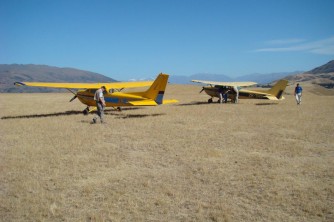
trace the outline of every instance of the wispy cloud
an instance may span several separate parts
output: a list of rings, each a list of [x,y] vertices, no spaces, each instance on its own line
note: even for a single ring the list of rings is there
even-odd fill
[[[265,42],[266,44],[275,45],[290,44],[300,43],[306,41],[305,39],[291,38],[293,39],[282,39],[272,40]]]
[[[255,52],[291,52],[296,51],[294,52],[300,51],[318,54],[329,55],[334,55],[334,36],[329,38],[310,42],[305,41],[301,39],[297,39],[279,40],[268,41],[267,43],[276,45],[278,44],[285,45],[281,47],[275,47],[256,49]]]

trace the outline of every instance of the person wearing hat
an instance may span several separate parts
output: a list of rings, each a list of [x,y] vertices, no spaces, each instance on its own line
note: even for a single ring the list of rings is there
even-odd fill
[[[94,116],[93,121],[93,123],[96,123],[99,116],[101,123],[104,123],[104,107],[106,106],[103,93],[104,92],[106,91],[106,87],[104,86],[103,85],[100,89],[96,90],[94,97],[95,102],[96,100],[97,112],[97,116]]]
[[[302,92],[303,89],[302,88],[299,84],[298,82],[297,85],[296,85],[294,94],[296,99],[297,105],[300,105],[301,102]]]

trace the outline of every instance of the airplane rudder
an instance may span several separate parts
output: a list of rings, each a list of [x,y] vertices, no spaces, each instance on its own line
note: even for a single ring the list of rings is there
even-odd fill
[[[288,80],[282,79],[283,80],[279,80],[272,89],[272,94],[274,94],[275,95],[277,99],[281,99],[285,89],[288,83]]]
[[[162,73],[159,75],[160,79],[156,88],[157,92],[157,93],[155,97],[155,102],[160,105],[161,104],[163,103],[163,99],[164,95],[168,80],[169,76],[166,74],[162,74]]]
[[[168,79],[169,75],[160,73],[155,80],[149,89],[146,91],[145,96],[148,98],[155,100],[158,104],[162,104],[164,92],[167,84]]]
[[[285,89],[288,84],[288,80],[282,79],[284,80],[280,80],[278,86],[279,84],[279,88],[282,90],[286,90]]]

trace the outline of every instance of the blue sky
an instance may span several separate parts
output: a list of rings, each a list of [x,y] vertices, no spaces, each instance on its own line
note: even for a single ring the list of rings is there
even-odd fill
[[[118,80],[124,80],[154,77],[161,72],[173,75],[190,75],[200,73],[223,74],[232,77],[255,73],[287,72],[301,70],[309,70],[334,59],[334,0],[158,0],[25,0],[0,0],[0,64],[42,64],[61,67],[71,67],[100,73]]]

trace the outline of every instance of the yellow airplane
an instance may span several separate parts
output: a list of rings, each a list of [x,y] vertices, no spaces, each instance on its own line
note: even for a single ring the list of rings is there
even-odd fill
[[[39,82],[15,82],[14,85],[20,86],[43,87],[60,88],[64,88],[68,90],[74,94],[74,97],[69,101],[72,102],[76,97],[84,104],[88,107],[82,112],[86,115],[90,112],[96,109],[96,102],[94,101],[94,97],[95,91],[105,85],[106,89],[104,93],[104,98],[106,103],[106,107],[117,107],[120,111],[120,107],[127,106],[154,106],[163,104],[174,103],[179,102],[176,100],[163,100],[165,89],[168,81],[169,75],[160,73],[154,81],[134,82],[123,82],[101,83],[61,83]],[[121,92],[122,89],[127,88],[131,88],[146,87],[150,86],[146,91],[134,92]],[[82,89],[75,92],[70,89]],[[95,107],[91,110],[90,107]]]
[[[214,96],[219,98],[219,92],[225,93],[229,87],[237,87],[239,92],[239,99],[263,99],[276,100],[280,100],[284,99],[283,93],[289,81],[283,79],[278,81],[273,87],[268,90],[258,89],[254,89],[250,90],[242,88],[241,87],[249,86],[257,84],[254,82],[218,82],[198,80],[192,80],[192,82],[208,84],[209,85],[202,88],[201,92],[204,90],[211,98],[207,102],[212,104]],[[235,99],[235,93],[229,93],[228,96],[233,102]]]

